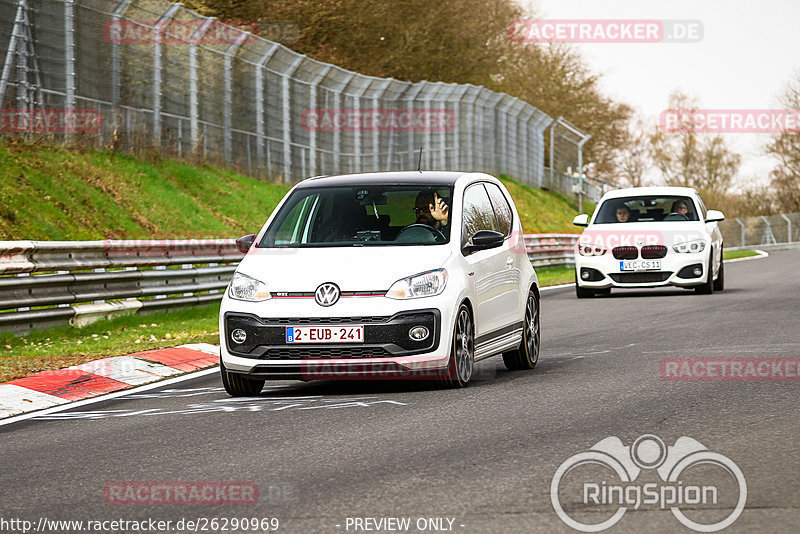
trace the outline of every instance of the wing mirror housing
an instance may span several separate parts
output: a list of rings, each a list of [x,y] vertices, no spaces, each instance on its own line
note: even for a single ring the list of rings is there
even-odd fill
[[[236,246],[241,253],[246,254],[252,246],[256,238],[256,234],[249,234],[238,238],[235,240]]]
[[[589,223],[589,218],[588,214],[580,214],[576,216],[575,216],[572,222],[573,225],[583,227],[587,227]]]
[[[724,220],[725,218],[724,214],[720,211],[716,210],[708,210],[705,220],[706,223],[713,222],[719,222]]]
[[[505,235],[500,232],[489,230],[479,230],[471,237],[471,244],[464,245],[463,249],[466,254],[474,251],[494,248],[502,245],[505,239]]]

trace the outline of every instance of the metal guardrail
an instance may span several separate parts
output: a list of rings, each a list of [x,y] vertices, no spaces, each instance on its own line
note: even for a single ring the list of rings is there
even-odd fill
[[[210,302],[220,299],[242,255],[237,249],[234,240],[220,239],[216,240],[193,240],[53,242],[29,241],[0,242],[0,330],[20,332],[68,324],[81,325],[102,318],[127,313],[139,313]]]
[[[25,241],[0,242],[0,330],[22,333],[38,329],[69,325],[81,326],[97,320],[127,313],[143,313],[212,302],[220,299],[242,255],[231,238],[208,240],[157,240],[61,242]],[[577,234],[530,234],[524,236],[528,256],[535,266],[557,265],[573,262],[572,253]]]
[[[581,234],[526,234],[524,236],[528,257],[535,267],[574,264],[574,251],[575,243]]]

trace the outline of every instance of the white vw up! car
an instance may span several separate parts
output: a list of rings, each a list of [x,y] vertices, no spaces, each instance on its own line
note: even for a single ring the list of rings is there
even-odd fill
[[[538,280],[526,253],[519,217],[509,193],[500,181],[486,174],[446,172],[389,172],[313,178],[299,183],[282,200],[259,233],[236,240],[245,254],[222,300],[220,318],[221,376],[226,391],[232,395],[255,395],[261,390],[266,379],[439,378],[452,386],[463,387],[471,380],[474,362],[501,353],[509,369],[532,369],[538,361],[540,336]]]

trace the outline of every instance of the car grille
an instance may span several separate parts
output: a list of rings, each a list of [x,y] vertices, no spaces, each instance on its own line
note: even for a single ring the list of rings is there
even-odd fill
[[[371,358],[388,357],[392,355],[382,347],[329,347],[323,348],[301,347],[282,347],[278,348],[269,348],[260,359],[313,359],[328,358],[332,359],[347,358]]]
[[[613,248],[612,251],[614,258],[619,259],[634,259],[638,258],[638,251],[637,247],[633,246],[619,246]]]
[[[641,255],[643,259],[657,259],[664,258],[667,253],[667,247],[662,245],[647,245],[642,247],[641,251]]]
[[[668,279],[672,274],[672,272],[658,272],[642,272],[620,273],[613,273],[608,275],[616,282],[619,283],[653,283],[662,282]]]
[[[263,324],[269,326],[280,325],[314,325],[323,324],[327,325],[340,324],[376,324],[383,323],[389,320],[390,316],[363,316],[359,317],[313,317],[291,318],[262,318],[258,320]]]

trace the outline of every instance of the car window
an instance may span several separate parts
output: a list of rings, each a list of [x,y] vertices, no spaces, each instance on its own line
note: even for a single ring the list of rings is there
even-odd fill
[[[698,221],[698,214],[694,203],[691,198],[685,196],[671,195],[663,196],[639,196],[625,197],[606,199],[598,209],[598,213],[593,224],[605,224],[643,222],[667,222]]]
[[[491,183],[486,183],[485,185],[491,201],[497,220],[500,232],[507,236],[510,235],[513,217],[511,208],[505,196],[498,185]]]
[[[442,200],[449,207],[453,189],[448,187],[433,187],[423,184],[373,184],[365,186],[345,186],[296,189],[282,206],[258,246],[262,248],[281,247],[416,245],[445,243],[449,241],[449,208],[443,220],[437,219],[427,208],[434,198]]]
[[[464,194],[463,211],[463,223],[462,244],[466,244],[477,231],[482,230],[488,230],[499,231],[497,221],[488,195],[482,183],[472,185],[467,188]]]

